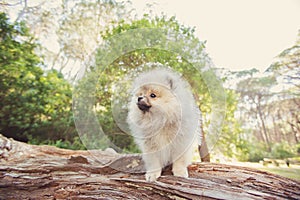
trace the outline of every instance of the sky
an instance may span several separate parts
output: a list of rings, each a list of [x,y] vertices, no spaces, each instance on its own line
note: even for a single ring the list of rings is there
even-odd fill
[[[168,16],[175,16],[180,23],[190,27],[195,27],[195,35],[202,41],[206,41],[206,50],[216,67],[221,67],[229,69],[233,71],[256,68],[263,72],[271,65],[275,57],[284,50],[294,45],[297,39],[298,32],[300,29],[300,0],[131,0],[134,7],[141,17],[148,10],[147,3],[152,5],[150,9],[157,15],[165,14]],[[30,1],[31,6],[40,3],[40,0]]]
[[[275,57],[285,49],[290,47],[295,44],[300,26],[300,0],[203,0],[186,0],[182,1],[178,0],[132,0],[134,6],[140,14],[147,10],[147,3],[153,4],[152,9],[154,13],[160,15],[162,12],[168,16],[175,16],[180,23],[191,27],[195,27],[196,31],[196,36],[202,41],[207,41],[206,46],[206,50],[212,59],[215,66],[227,68],[231,70],[243,70],[256,68],[263,72],[270,66]]]

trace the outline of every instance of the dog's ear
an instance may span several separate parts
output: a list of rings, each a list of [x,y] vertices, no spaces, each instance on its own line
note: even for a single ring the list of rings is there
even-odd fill
[[[173,79],[171,78],[173,77],[167,77],[167,83],[170,89],[173,90],[175,85],[173,84],[175,84]]]

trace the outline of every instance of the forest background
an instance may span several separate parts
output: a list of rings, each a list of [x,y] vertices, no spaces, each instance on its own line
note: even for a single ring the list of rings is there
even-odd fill
[[[126,115],[126,98],[128,84],[115,85],[126,77],[133,77],[140,71],[155,65],[171,66],[175,70],[183,74],[193,88],[198,105],[203,114],[202,129],[208,138],[215,137],[210,144],[212,157],[216,159],[225,158],[235,160],[257,162],[265,158],[282,159],[299,157],[300,149],[300,39],[299,33],[294,45],[282,51],[279,55],[274,55],[275,59],[264,73],[254,68],[241,71],[231,71],[220,66],[215,66],[205,51],[205,42],[195,36],[194,28],[183,25],[174,17],[152,15],[150,4],[148,10],[142,17],[138,17],[130,1],[120,2],[100,0],[80,1],[41,1],[33,6],[28,5],[26,0],[11,2],[1,0],[0,32],[0,133],[7,137],[33,144],[43,144],[54,145],[62,148],[79,149],[105,148],[115,146],[120,150],[126,152],[139,152],[126,128],[121,128],[114,115],[114,109],[121,109],[118,119],[123,119]],[[171,30],[175,37],[182,38],[171,48],[182,49],[192,57],[201,57],[198,63],[201,70],[208,66],[213,73],[205,76],[185,56],[158,48],[135,49],[114,59],[108,66],[102,66],[103,57],[108,52],[104,44],[115,42],[110,38],[117,38],[120,34],[139,29],[160,29],[163,34]],[[91,138],[83,133],[78,133],[78,124],[89,117],[88,112],[93,113],[107,139]],[[217,98],[226,102],[222,108],[222,121],[212,137],[210,126],[213,120],[212,114]],[[138,34],[113,44],[115,49],[122,49],[124,44],[133,45],[144,38]],[[147,45],[156,45],[158,37],[160,45],[168,45],[169,38],[162,34],[148,38]],[[214,80],[217,76],[216,82],[222,84],[222,94],[217,96],[206,79]],[[93,99],[92,104],[81,99],[82,95]],[[87,114],[76,118],[76,111],[86,111]],[[18,17],[12,21],[9,17],[13,11]],[[119,99],[113,99],[118,91]],[[93,135],[97,135],[96,130],[91,130]],[[91,92],[90,87],[94,87]]]

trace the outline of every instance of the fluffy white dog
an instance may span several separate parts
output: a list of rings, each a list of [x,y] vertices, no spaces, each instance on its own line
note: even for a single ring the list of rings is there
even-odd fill
[[[129,111],[127,121],[137,144],[140,148],[143,154],[143,158],[146,168],[146,181],[154,181],[161,176],[162,169],[169,164],[173,164],[172,171],[175,176],[188,177],[188,172],[187,167],[191,162],[196,142],[198,139],[198,145],[201,145],[202,139],[202,134],[200,130],[200,124],[201,116],[192,94],[189,84],[180,77],[180,75],[168,69],[163,69],[159,68],[140,74],[134,81],[132,91],[132,98],[129,105]]]

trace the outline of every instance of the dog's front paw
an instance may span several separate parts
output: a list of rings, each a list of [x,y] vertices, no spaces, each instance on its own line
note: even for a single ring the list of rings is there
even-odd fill
[[[161,170],[157,170],[159,171],[155,171],[147,172],[145,176],[146,177],[146,181],[151,182],[153,182],[157,180],[157,177],[158,179],[161,175]]]
[[[174,176],[185,177],[183,178],[188,178],[188,171],[186,167],[182,167],[180,168],[176,168],[172,170],[174,175]]]

